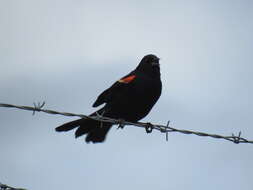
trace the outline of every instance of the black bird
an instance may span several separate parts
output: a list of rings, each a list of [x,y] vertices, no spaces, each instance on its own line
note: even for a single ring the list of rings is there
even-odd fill
[[[107,89],[99,95],[93,106],[94,107],[100,106],[100,105],[105,103],[104,107],[93,113],[89,116],[94,116],[98,113],[104,116],[116,119],[120,119],[131,122],[136,122],[141,119],[145,117],[150,111],[161,95],[162,85],[160,77],[160,71],[159,58],[152,54],[150,54],[143,57],[137,68],[130,73],[114,83],[111,87]],[[56,131],[68,131],[77,128],[75,134],[76,138],[82,135],[87,134],[86,138],[86,142],[90,142],[96,143],[105,141],[106,136],[112,125],[111,123],[97,121],[90,119],[82,118],[64,124],[56,128]]]

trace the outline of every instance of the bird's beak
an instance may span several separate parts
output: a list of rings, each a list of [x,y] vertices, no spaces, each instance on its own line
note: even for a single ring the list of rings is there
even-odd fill
[[[158,59],[151,63],[152,66],[160,66],[159,61],[161,59],[157,58]]]

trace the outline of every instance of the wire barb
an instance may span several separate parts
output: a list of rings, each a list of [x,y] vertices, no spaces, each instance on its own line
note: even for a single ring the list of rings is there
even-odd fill
[[[25,190],[27,189],[19,188],[15,188],[4,184],[0,183],[0,190]]]
[[[236,144],[239,144],[240,143],[241,135],[241,130],[238,135],[239,136],[235,136],[232,132],[232,136],[234,141],[232,141]]]
[[[167,129],[166,132],[166,141],[168,141],[168,132],[170,121],[170,119],[167,123],[166,128]]]
[[[42,104],[40,104],[40,103],[39,101],[36,105],[35,101],[33,104],[34,106],[33,114],[31,115],[35,115],[35,112],[38,111],[38,112],[44,107],[45,103],[45,102],[44,100]]]
[[[45,101],[41,104],[34,104],[34,107],[26,106],[21,106],[9,104],[0,103],[0,107],[13,108],[31,111],[36,112],[36,111],[51,114],[67,116],[71,117],[75,116],[83,118],[87,118],[102,122],[108,122],[117,125],[122,126],[128,125],[138,127],[145,128],[148,134],[149,133],[153,131],[154,129],[166,134],[166,139],[168,142],[168,132],[176,132],[184,134],[195,135],[203,137],[210,137],[218,139],[223,139],[232,142],[236,144],[242,143],[246,143],[253,144],[253,140],[248,140],[240,136],[242,135],[241,130],[238,135],[239,136],[235,136],[233,133],[232,136],[224,136],[216,134],[210,134],[202,132],[187,130],[181,129],[177,129],[169,126],[170,122],[171,121],[168,121],[166,126],[162,125],[148,123],[138,122],[135,123],[122,120],[123,119],[115,119],[103,116],[103,112],[102,114],[96,113],[96,116],[89,116],[81,114],[78,114],[66,112],[62,112],[51,110],[43,109],[41,108],[45,105]],[[103,127],[103,125],[100,126]]]
[[[104,112],[103,110],[102,114],[99,114],[98,110],[96,113],[97,117],[98,117],[102,118],[104,113]],[[103,126],[103,122],[100,122],[100,128],[104,127]]]

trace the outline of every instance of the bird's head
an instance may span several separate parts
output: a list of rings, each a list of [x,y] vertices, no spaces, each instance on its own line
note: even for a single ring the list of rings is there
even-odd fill
[[[145,56],[144,56],[139,64],[136,69],[137,70],[145,73],[151,75],[155,76],[159,75],[160,77],[160,67],[159,60],[160,60],[156,55],[150,54]]]

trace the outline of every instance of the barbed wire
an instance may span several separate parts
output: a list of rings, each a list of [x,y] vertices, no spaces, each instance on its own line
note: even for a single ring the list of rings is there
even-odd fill
[[[16,188],[9,186],[5,184],[0,183],[0,190],[27,190],[23,188]]]
[[[154,129],[166,134],[166,139],[168,142],[168,133],[171,132],[176,132],[184,134],[195,135],[203,137],[210,137],[218,139],[223,139],[229,141],[230,141],[236,144],[243,143],[248,143],[253,144],[253,140],[248,140],[242,137],[241,136],[242,132],[239,132],[238,136],[233,134],[229,136],[225,136],[216,134],[210,134],[202,132],[189,130],[179,129],[174,128],[170,126],[170,121],[167,122],[167,125],[163,125],[147,123],[139,122],[134,123],[118,119],[108,118],[110,117],[105,117],[97,113],[97,115],[95,116],[89,116],[81,114],[78,114],[66,112],[62,112],[46,109],[42,109],[43,106],[44,108],[45,103],[44,101],[41,105],[40,103],[36,104],[34,102],[34,107],[26,106],[14,105],[10,104],[0,103],[0,107],[13,108],[24,110],[32,111],[34,116],[35,112],[42,112],[50,114],[60,115],[72,117],[75,116],[83,118],[87,118],[95,120],[102,122],[108,122],[113,124],[118,125],[118,128],[122,128],[126,125],[128,125],[138,127],[145,128],[147,133],[151,133],[153,129]]]

